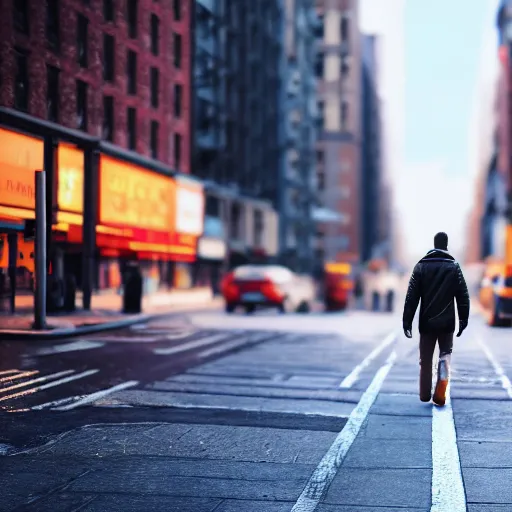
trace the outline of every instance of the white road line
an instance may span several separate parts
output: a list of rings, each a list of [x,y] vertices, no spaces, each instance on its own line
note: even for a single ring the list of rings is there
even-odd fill
[[[49,408],[54,408],[54,407],[69,403],[80,399],[84,397],[82,396],[70,396],[72,397],[68,397],[45,403],[35,406],[30,409],[35,410],[41,410]]]
[[[97,369],[91,369],[78,374],[73,375],[58,380],[38,387],[38,391],[44,390],[76,380],[90,376],[95,374],[100,371]]]
[[[450,387],[448,387],[446,403],[444,407],[433,406],[432,431],[432,461],[433,465],[432,480],[432,499],[431,512],[466,512],[467,508],[458,450],[454,420],[450,397]]]
[[[97,373],[100,370],[94,369],[96,370],[90,370],[54,381],[48,383],[41,386],[37,386],[29,388],[23,391],[1,397],[0,401],[4,401],[17,398],[20,398],[27,395],[36,393],[40,391],[54,387]],[[31,409],[37,409],[35,406]]]
[[[196,330],[188,329],[186,330],[177,331],[169,333],[167,330],[167,333],[165,337],[170,340],[182,339],[188,337],[197,332]]]
[[[12,380],[21,379],[26,377],[30,377],[39,373],[38,369],[33,371],[27,371],[18,373],[14,375],[11,375],[7,377],[0,378],[0,383],[14,381]]]
[[[397,336],[398,335],[394,332],[388,335],[362,362],[355,367],[349,375],[344,378],[339,387],[344,389],[348,389],[352,387],[355,382],[359,379],[360,374],[383,350],[394,342]]]
[[[2,393],[13,390],[39,383],[40,382],[44,382],[71,374],[75,372],[74,370],[66,370],[34,379],[25,382],[4,388],[0,388],[0,393]],[[5,396],[1,398],[0,397],[0,401],[6,400],[9,396]]]
[[[153,336],[154,337],[140,337],[120,336],[112,335],[108,336],[106,335],[101,337],[101,341],[107,342],[108,343],[112,342],[113,343],[153,343],[157,341],[161,340],[161,338]]]
[[[199,357],[203,358],[225,352],[234,348],[246,346],[247,344],[248,348],[257,343],[266,339],[271,339],[266,335],[262,335],[258,336],[253,336],[246,339],[237,339],[219,346],[208,349],[199,353]]]
[[[53,346],[48,348],[43,348],[35,353],[40,356],[56,354],[70,352],[86,350],[103,347],[105,343],[83,340],[77,341],[65,344]]]
[[[135,386],[140,382],[136,381],[127,381],[109,388],[87,395],[76,401],[68,405],[57,407],[53,410],[67,411],[96,401],[117,391],[120,391]]]
[[[347,422],[313,473],[291,512],[312,512],[316,509],[326,490],[330,485],[357,435],[379,393],[384,381],[396,360],[397,354],[393,351],[383,366],[378,370],[371,383],[350,415]]]
[[[214,335],[204,338],[186,343],[180,345],[167,348],[162,348],[154,349],[152,353],[159,355],[170,355],[183,352],[188,351],[192,349],[201,347],[215,343],[227,338],[226,333]]]
[[[0,376],[5,375],[10,375],[18,373],[21,373],[21,371],[17,369],[12,369],[10,370],[0,371]]]
[[[503,388],[507,393],[509,398],[512,398],[512,384],[510,380],[506,374],[503,368],[496,359],[488,347],[484,343],[479,337],[477,341],[487,358],[493,367],[495,371],[501,382]]]

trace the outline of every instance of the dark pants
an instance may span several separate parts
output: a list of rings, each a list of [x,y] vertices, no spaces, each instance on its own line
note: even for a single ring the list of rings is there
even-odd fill
[[[452,353],[453,343],[453,333],[445,334],[426,334],[422,333],[420,337],[420,397],[426,401],[430,399],[432,383],[432,368],[433,356],[437,342],[439,345],[440,357],[448,355]]]

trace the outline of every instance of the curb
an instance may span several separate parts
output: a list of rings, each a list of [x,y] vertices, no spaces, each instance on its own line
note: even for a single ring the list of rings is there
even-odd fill
[[[141,314],[113,321],[75,327],[67,327],[44,331],[29,331],[0,329],[0,341],[24,341],[47,340],[56,340],[66,338],[98,333],[100,332],[119,329],[145,322],[162,318],[179,316],[185,316],[191,313],[199,313],[212,310],[207,307],[199,307],[196,309],[178,311],[170,311],[157,313]]]

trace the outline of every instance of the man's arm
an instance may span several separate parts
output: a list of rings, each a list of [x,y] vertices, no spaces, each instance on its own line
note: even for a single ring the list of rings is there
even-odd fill
[[[457,281],[455,297],[456,298],[459,321],[459,330],[458,337],[467,326],[469,318],[470,306],[470,299],[468,290],[466,282],[461,269],[457,263]]]
[[[414,268],[409,283],[404,306],[403,319],[403,327],[404,331],[408,330],[408,331],[412,330],[412,323],[421,297],[420,282],[421,267],[418,263]]]

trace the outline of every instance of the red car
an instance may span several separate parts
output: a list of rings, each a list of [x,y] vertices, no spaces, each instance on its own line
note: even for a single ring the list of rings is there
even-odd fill
[[[315,299],[315,288],[313,282],[310,278],[297,275],[285,267],[274,265],[244,265],[227,274],[221,283],[221,291],[225,301],[226,312],[231,313],[235,311],[238,306],[242,306],[248,314],[260,307],[276,307],[282,312],[293,311],[308,312]]]

